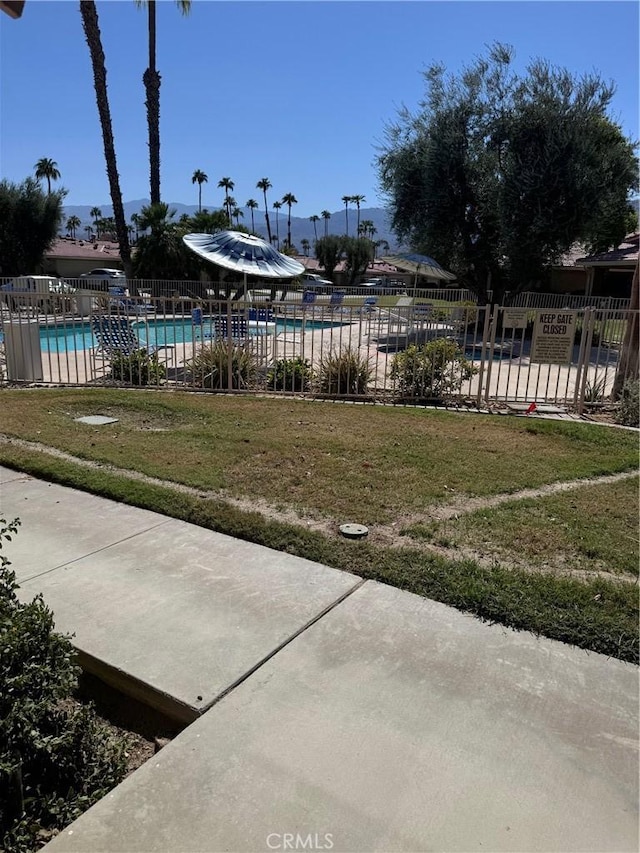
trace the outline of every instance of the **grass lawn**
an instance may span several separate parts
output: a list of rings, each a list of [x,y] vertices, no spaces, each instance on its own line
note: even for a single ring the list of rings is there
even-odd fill
[[[417,539],[423,538],[446,547],[471,548],[498,559],[513,560],[515,553],[523,564],[548,570],[598,573],[627,576],[637,580],[639,567],[638,504],[638,477],[609,484],[596,484],[545,497],[508,502],[498,507],[483,509],[451,520],[410,527],[406,532]]]
[[[55,390],[3,391],[0,432],[40,442],[75,455],[207,490],[223,490],[234,498],[262,499],[275,506],[332,519],[357,521],[368,525],[392,523],[464,496],[487,496],[560,481],[633,469],[637,464],[637,436],[595,425],[485,417],[414,409],[175,393],[75,389]],[[119,422],[105,428],[75,423],[74,418],[92,413],[117,417]]]
[[[449,522],[446,531],[431,522],[438,507],[454,502],[458,508],[467,497],[490,497],[550,483],[638,469],[637,434],[596,425],[450,413],[415,409],[167,392],[104,389],[2,390],[0,432],[64,451],[77,459],[116,466],[120,471],[82,467],[75,461],[55,458],[14,443],[0,443],[0,463],[320,562],[404,588],[516,628],[524,628],[628,660],[638,660],[638,588],[606,575],[629,575],[638,541],[624,537],[637,532],[637,486],[629,482],[578,489],[525,503],[518,501]],[[369,540],[351,543],[334,534],[338,522],[359,521],[372,527]],[[454,547],[439,553],[430,540],[449,536],[453,545],[492,552],[496,560],[463,559]],[[549,556],[565,562],[566,575],[532,571],[543,544]],[[418,535],[414,547],[400,547],[377,532],[410,528]],[[112,415],[119,423],[99,428],[77,423],[73,418],[91,414]],[[132,480],[125,471],[135,471],[167,481],[161,484]],[[190,486],[202,492],[177,492],[171,483]],[[253,512],[257,504],[275,512]]]

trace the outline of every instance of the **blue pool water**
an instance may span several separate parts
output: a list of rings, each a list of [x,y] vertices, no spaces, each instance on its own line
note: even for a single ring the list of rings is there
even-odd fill
[[[192,324],[191,320],[169,320],[152,319],[133,323],[142,345],[157,346],[199,342],[203,337],[203,332],[210,333],[211,325],[205,316],[202,327]],[[90,349],[98,345],[89,323],[68,323],[40,328],[41,351],[56,353]],[[276,332],[299,330],[302,325],[302,319],[276,319]],[[315,320],[305,322],[305,328],[310,329],[330,328],[345,325],[340,322],[327,322]]]

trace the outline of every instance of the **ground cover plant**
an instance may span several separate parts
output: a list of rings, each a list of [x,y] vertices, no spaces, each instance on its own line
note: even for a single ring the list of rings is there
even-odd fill
[[[637,470],[637,436],[627,431],[588,424],[470,415],[392,407],[110,389],[4,391],[0,422],[0,462],[47,479],[74,486],[407,589],[516,628],[524,628],[628,660],[638,660],[638,589],[613,577],[614,571],[576,572],[569,558],[564,572],[539,571],[521,559],[522,546],[515,534],[499,555],[486,560],[478,553],[484,530],[469,544],[408,537],[404,531],[423,527],[471,502],[518,498],[518,490],[545,487],[550,483]],[[371,525],[369,540],[349,543],[336,535],[339,522],[358,521]],[[607,496],[591,502],[589,521],[596,531],[607,525]],[[119,419],[117,424],[96,428],[74,422],[75,416],[106,413]],[[580,534],[569,512],[565,548],[568,555]],[[618,575],[626,573],[629,556],[617,555],[611,551]],[[23,443],[25,439],[48,449],[47,454]]]
[[[79,705],[71,700],[78,682],[79,669],[75,663],[75,652],[68,637],[55,633],[52,614],[39,595],[30,602],[20,602],[16,592],[18,586],[8,560],[0,554],[0,849],[19,853],[36,849],[57,830],[69,823],[117,784],[126,773],[125,741],[113,736],[112,730],[99,720],[90,706]],[[0,551],[3,538],[10,539],[17,529],[16,524],[0,518]]]

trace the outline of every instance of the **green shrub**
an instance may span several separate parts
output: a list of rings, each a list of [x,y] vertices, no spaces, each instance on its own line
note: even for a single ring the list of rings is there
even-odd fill
[[[166,372],[165,366],[159,363],[157,353],[149,354],[146,349],[139,349],[128,355],[119,354],[111,360],[111,378],[116,381],[126,382],[133,385],[144,386],[150,384],[157,384],[165,378]]]
[[[396,391],[402,399],[410,399],[416,401],[439,399],[458,392],[465,380],[470,378],[477,370],[465,357],[463,352],[455,342],[444,338],[439,338],[419,347],[412,345],[394,357],[391,367],[390,376],[395,383]]]
[[[54,632],[53,616],[39,595],[28,604],[18,601],[15,573],[9,569],[9,561],[0,554],[0,850],[32,851],[56,829],[61,829],[116,785],[124,776],[126,765],[123,744],[116,741],[91,708],[71,702],[71,696],[76,687],[79,670],[75,663],[75,652],[67,637]],[[18,524],[0,519],[0,550],[3,538],[10,539]]]
[[[201,346],[187,363],[194,383],[201,387],[214,390],[241,390],[250,388],[255,384],[257,373],[257,364],[255,356],[247,345],[230,345],[226,341],[219,340]],[[231,384],[230,388],[228,373],[230,354],[231,356]]]
[[[277,361],[267,375],[268,388],[275,390],[295,391],[300,392],[309,390],[313,376],[313,371],[309,361],[300,357],[290,359],[281,359]]]
[[[351,396],[367,394],[369,382],[373,371],[368,359],[350,348],[335,350],[322,357],[319,367],[317,381],[317,389],[320,394]]]
[[[640,382],[637,380],[627,380],[623,387],[618,407],[615,414],[615,421],[620,424],[627,426],[640,427]]]
[[[589,403],[595,403],[604,402],[606,395],[606,378],[604,376],[597,380],[593,380],[587,379],[585,386],[584,398],[584,402]]]

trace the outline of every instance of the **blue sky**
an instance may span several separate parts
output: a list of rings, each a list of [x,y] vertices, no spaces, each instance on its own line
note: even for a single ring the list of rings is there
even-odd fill
[[[255,182],[265,176],[271,180],[270,203],[290,191],[299,199],[293,215],[306,216],[342,209],[342,195],[365,194],[365,207],[381,205],[374,159],[386,125],[402,104],[415,108],[424,91],[421,69],[438,60],[454,72],[483,52],[495,39],[514,45],[518,69],[539,56],[579,74],[595,71],[618,86],[611,113],[628,135],[638,139],[638,2],[455,2],[269,2],[194,0],[190,16],[182,18],[173,0],[158,3],[158,67],[161,73],[162,198],[167,201],[197,204],[197,188],[190,183],[194,169],[202,169],[210,179],[203,187],[203,206],[220,207],[224,192],[215,186],[223,175],[235,181],[234,197],[241,206],[250,198],[262,199]],[[65,203],[105,206],[110,200],[88,53],[77,3],[28,0],[20,21],[0,14],[0,177],[21,182],[41,156],[56,160],[69,193]],[[129,0],[98,0],[97,5],[107,63],[109,92],[123,196],[126,201],[149,197],[143,74],[147,62],[146,15]]]

